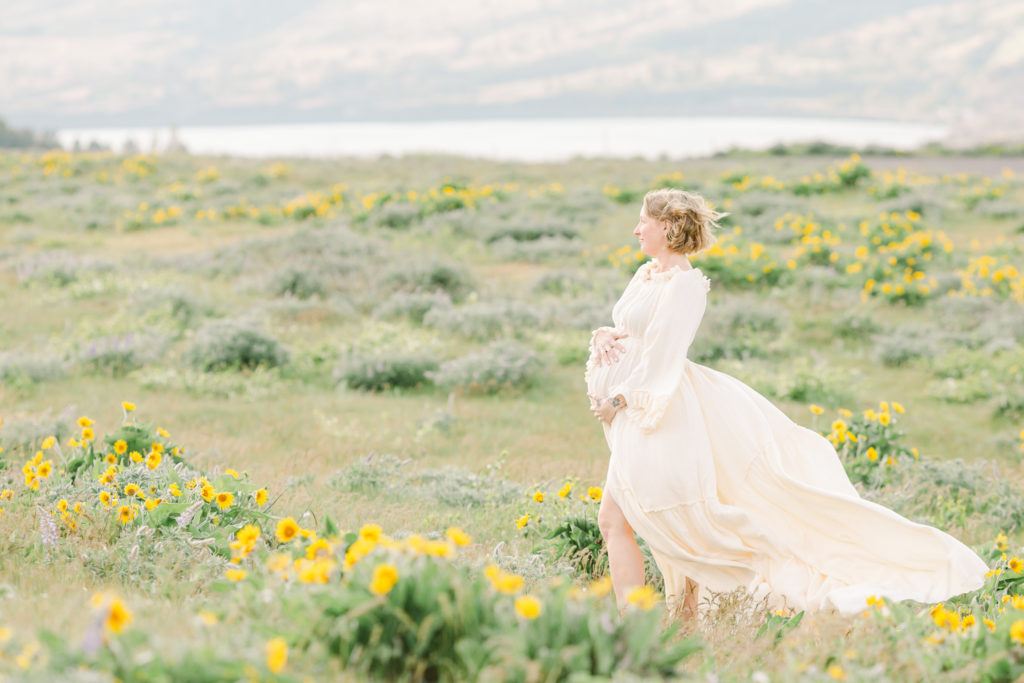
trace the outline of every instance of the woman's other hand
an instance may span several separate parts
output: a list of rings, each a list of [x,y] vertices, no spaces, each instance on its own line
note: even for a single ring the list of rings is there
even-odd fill
[[[626,332],[613,329],[599,331],[594,338],[595,362],[597,366],[617,362],[619,358],[619,353],[625,352],[625,347],[617,340],[629,336]]]
[[[600,398],[587,394],[591,401],[591,412],[600,420],[605,423],[610,425],[619,411],[625,407],[625,403],[622,397],[618,396],[609,398]]]

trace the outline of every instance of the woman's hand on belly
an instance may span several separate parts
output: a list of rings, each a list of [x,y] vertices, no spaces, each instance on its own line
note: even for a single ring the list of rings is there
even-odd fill
[[[594,345],[595,363],[597,366],[608,365],[619,360],[619,353],[623,353],[627,349],[617,340],[629,336],[627,332],[612,329],[598,333],[594,338]]]

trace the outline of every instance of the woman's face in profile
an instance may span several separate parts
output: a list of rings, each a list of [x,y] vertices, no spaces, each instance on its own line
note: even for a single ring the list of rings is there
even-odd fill
[[[642,207],[638,222],[633,233],[638,239],[641,251],[647,256],[652,257],[663,251],[667,243],[666,236],[666,230],[662,222],[649,217]]]

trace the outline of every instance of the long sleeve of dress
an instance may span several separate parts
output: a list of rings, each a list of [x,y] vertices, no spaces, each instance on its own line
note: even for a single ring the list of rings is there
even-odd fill
[[[687,358],[687,353],[701,322],[707,304],[707,290],[702,277],[695,277],[684,272],[677,274],[668,282],[657,304],[653,318],[643,335],[640,361],[624,381],[612,389],[609,396],[624,395],[627,405],[624,411],[626,416],[646,432],[654,431],[659,425],[671,398],[681,381]]]

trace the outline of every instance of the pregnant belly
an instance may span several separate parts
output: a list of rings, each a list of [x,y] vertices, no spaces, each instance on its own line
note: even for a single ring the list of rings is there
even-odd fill
[[[593,357],[588,360],[586,377],[588,393],[600,397],[608,397],[610,390],[623,381],[627,379],[633,368],[634,362],[640,353],[636,340],[630,337],[626,337],[619,340],[625,348],[625,352],[618,352],[618,361],[596,367]]]

